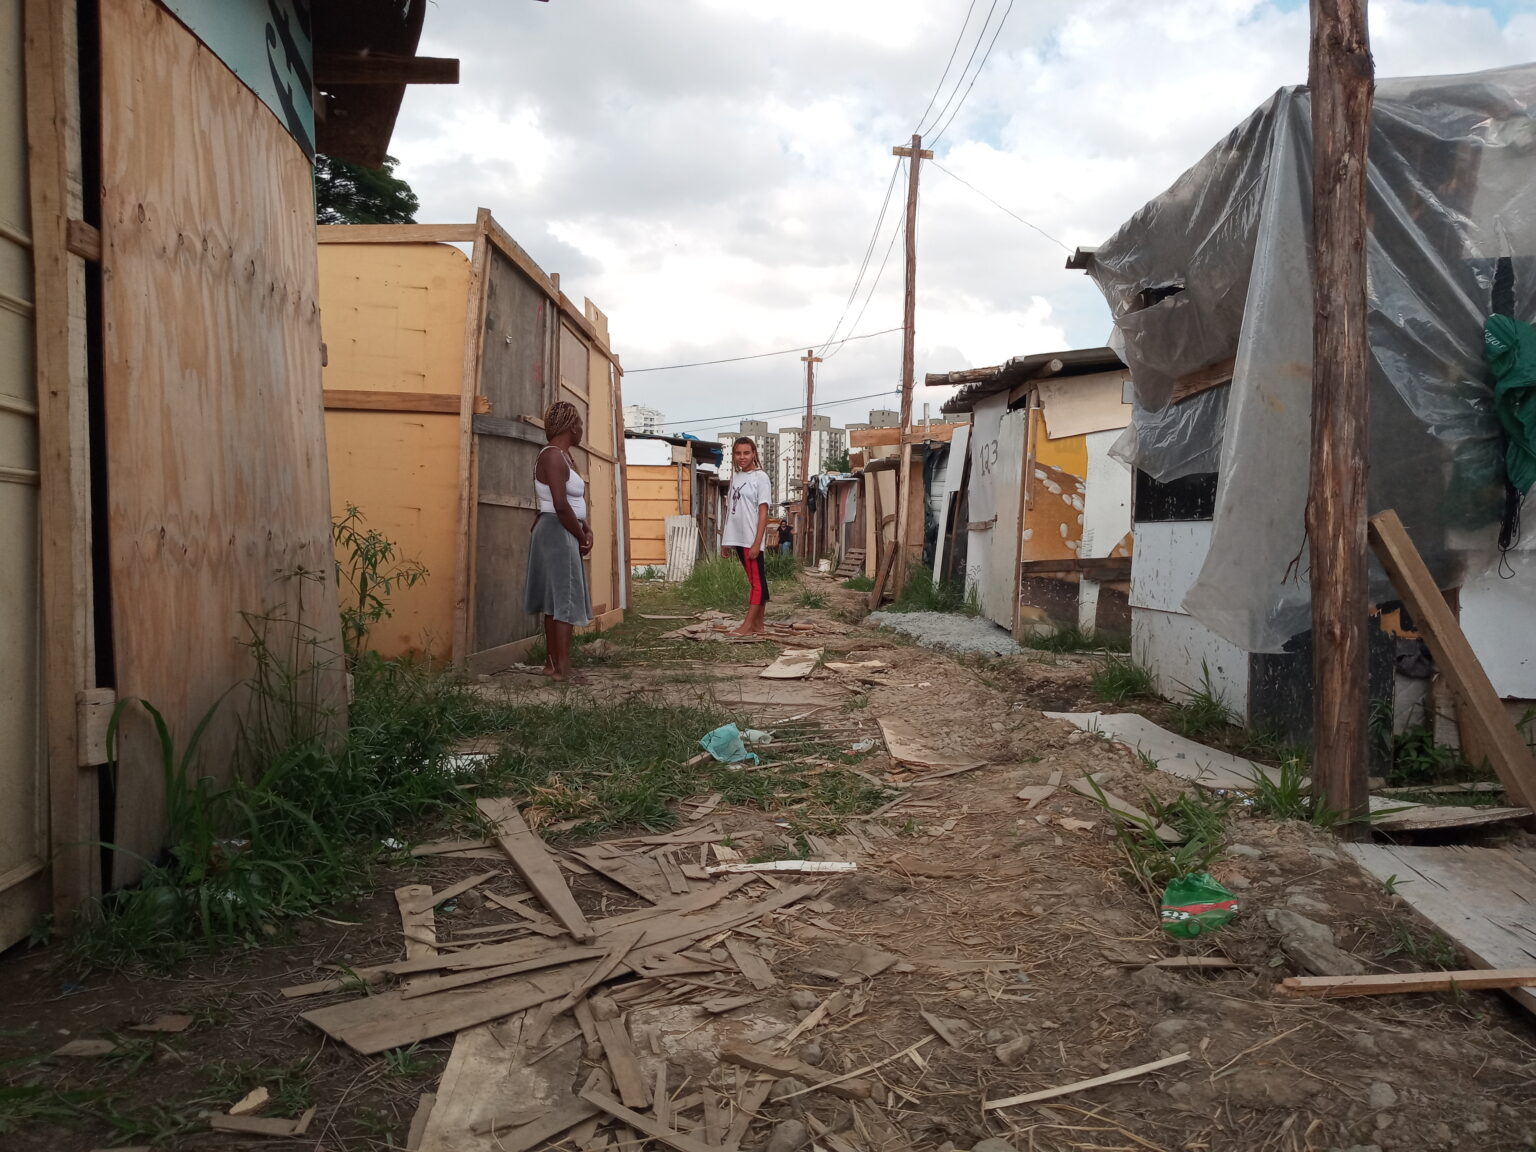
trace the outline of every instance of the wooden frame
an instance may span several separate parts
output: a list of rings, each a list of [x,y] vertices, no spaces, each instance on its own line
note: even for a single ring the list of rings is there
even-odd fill
[[[42,745],[47,767],[52,903],[55,916],[63,922],[99,891],[97,788],[81,770],[76,697],[94,686],[94,652],[85,268],[83,257],[71,252],[69,223],[83,214],[76,4],[73,0],[25,0],[23,15],[36,332],[42,584]]]

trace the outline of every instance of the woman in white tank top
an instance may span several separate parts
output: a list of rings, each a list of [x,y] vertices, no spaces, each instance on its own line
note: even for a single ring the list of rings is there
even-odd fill
[[[580,681],[569,665],[573,628],[588,624],[591,618],[590,597],[583,560],[590,552],[594,542],[588,519],[585,481],[576,472],[569,452],[582,441],[583,425],[579,412],[572,404],[562,401],[551,405],[544,415],[544,431],[548,443],[539,456],[533,473],[538,512],[532,531],[523,607],[530,614],[543,614],[546,645],[545,674],[559,681]]]

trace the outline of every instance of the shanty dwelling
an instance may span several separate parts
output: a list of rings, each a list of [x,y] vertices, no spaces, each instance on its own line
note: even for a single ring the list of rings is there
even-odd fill
[[[1121,448],[1137,469],[1132,607],[1135,650],[1171,697],[1210,682],[1238,718],[1307,741],[1311,731],[1311,638],[1304,509],[1309,480],[1312,290],[1309,256],[1311,167],[1309,95],[1303,88],[1282,89],[1098,249],[1080,250],[1067,266],[1085,268],[1107,296],[1134,384],[1134,424]],[[1370,140],[1368,264],[1370,375],[1369,511],[1396,510],[1511,716],[1520,717],[1536,695],[1536,514],[1525,499],[1525,532],[1506,548],[1499,542],[1520,499],[1506,500],[1505,450],[1484,355],[1483,319],[1496,312],[1528,321],[1536,316],[1536,188],[1536,65],[1467,75],[1377,82]],[[1373,699],[1393,702],[1397,727],[1417,720],[1428,665],[1396,607],[1402,596],[1371,559],[1370,685]]]
[[[1132,549],[1130,530],[1131,475],[1128,467],[1110,455],[1110,449],[1130,420],[1131,409],[1124,399],[1128,375],[1118,355],[1107,347],[1028,355],[997,366],[926,376],[929,386],[963,385],[941,408],[947,414],[969,413],[965,587],[975,593],[982,615],[1014,633],[1067,626],[1124,634],[1130,630],[1127,601]]]
[[[624,511],[624,475],[616,452],[622,440],[621,369],[608,343],[607,318],[588,300],[579,310],[483,208],[472,225],[328,225],[320,228],[320,292],[327,352],[324,398],[331,505],[339,512],[351,506],[429,571],[426,579],[392,598],[393,615],[374,630],[373,647],[387,657],[416,651],[484,672],[515,662],[542,634],[542,621],[521,609],[531,527],[537,513],[532,474],[543,444],[542,413],[556,400],[572,401],[583,415],[586,436],[572,458],[586,480],[594,547],[586,561],[596,629],[617,624],[627,603],[629,566]]]
[[[161,851],[166,826],[162,769],[148,714],[134,705],[122,712],[116,771],[105,772],[105,726],[118,700],[151,702],[183,740],[211,708],[215,716],[201,743],[205,772],[229,772],[252,663],[245,614],[301,629],[324,651],[338,649],[324,443],[312,161],[315,151],[366,164],[381,163],[406,82],[426,63],[451,81],[457,62],[415,60],[426,0],[352,0],[313,6],[293,0],[0,0],[0,347],[0,647],[9,686],[0,697],[0,949],[20,939],[44,912],[67,916],[103,887],[128,883]],[[343,717],[343,672],[333,664],[314,671],[316,700]]]
[[[958,433],[963,437],[968,424],[934,424],[926,422],[914,425],[914,458],[921,461],[922,486],[913,490],[923,494],[923,527],[921,535],[913,540],[921,540],[920,561],[937,573],[937,562],[942,556],[940,525],[945,505],[945,486],[952,438]],[[849,429],[850,456],[857,454],[856,465],[862,468],[866,462],[895,459],[900,453],[900,427],[880,425]],[[875,561],[872,553],[866,555],[866,571],[873,576]],[[871,537],[874,529],[868,528],[859,533],[861,537]],[[888,516],[895,514],[893,505],[885,510]]]
[[[720,553],[722,502],[719,481],[721,445],[688,437],[626,432],[624,438],[630,565],[636,571],[663,570],[668,581],[686,580],[698,558]]]

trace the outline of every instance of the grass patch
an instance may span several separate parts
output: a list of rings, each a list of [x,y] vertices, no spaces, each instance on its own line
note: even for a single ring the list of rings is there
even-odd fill
[[[795,599],[796,606],[806,608],[825,608],[827,604],[826,596],[808,589],[801,592]]]
[[[770,581],[793,581],[797,579],[802,567],[800,561],[792,554],[775,550],[764,551],[765,568]]]
[[[698,738],[730,718],[716,709],[628,701],[611,704],[578,703],[510,705],[497,709],[496,724],[506,743],[498,759],[498,779],[531,805],[530,818],[541,823],[581,820],[575,834],[595,834],[621,828],[667,829],[677,821],[669,804],[700,793],[721,792],[726,802],[791,813],[792,823],[812,831],[837,825],[843,817],[877,808],[888,795],[853,773],[833,767],[780,763],[770,771],[746,771],[712,761],[688,767],[685,762],[699,752]],[[818,754],[834,762],[852,762],[833,745],[821,747],[800,744],[793,749],[794,758]],[[776,755],[770,744],[765,757]]]
[[[1389,737],[1390,765],[1384,774],[1390,784],[1401,786],[1429,786],[1484,778],[1488,773],[1478,773],[1465,759],[1459,750],[1436,742],[1431,726],[1419,724]]]
[[[1055,653],[1069,653],[1100,650],[1112,647],[1103,636],[1086,632],[1075,626],[1059,628],[1049,633],[1026,635],[1020,642],[1026,647],[1036,650]]]
[[[874,588],[874,579],[866,575],[858,574],[842,582],[841,587],[848,590],[863,592],[868,592]]]
[[[712,608],[728,611],[745,611],[748,595],[748,585],[745,572],[740,562],[732,557],[715,556],[700,559],[687,579],[679,585],[682,598],[688,605],[697,608]],[[798,567],[793,557],[778,553],[766,553],[770,595],[783,597],[785,587],[794,580]]]
[[[1459,951],[1455,944],[1438,932],[1394,919],[1387,925],[1392,941],[1384,950],[1385,957],[1398,957],[1412,961],[1414,969],[1457,970],[1462,968]]]
[[[1090,678],[1090,691],[1096,699],[1104,702],[1119,703],[1132,698],[1154,696],[1155,682],[1151,672],[1128,658],[1109,656]]]
[[[1105,811],[1125,860],[1124,878],[1155,900],[1170,882],[1189,873],[1207,871],[1227,845],[1227,819],[1234,801],[1186,791],[1165,804],[1149,793],[1142,805],[1149,818],[1143,823],[1112,814],[1103,791],[1094,783],[1095,800]],[[1182,844],[1167,844],[1156,835],[1156,828],[1164,823],[1182,835]]]
[[[976,590],[967,595],[962,581],[935,581],[930,569],[922,565],[915,565],[910,568],[900,594],[885,610],[896,612],[950,612],[973,616],[980,614]]]
[[[1198,740],[1218,734],[1235,725],[1233,716],[1213,684],[1208,666],[1202,663],[1202,680],[1199,689],[1181,683],[1188,695],[1186,699],[1171,706],[1171,717],[1174,727],[1187,738]]]

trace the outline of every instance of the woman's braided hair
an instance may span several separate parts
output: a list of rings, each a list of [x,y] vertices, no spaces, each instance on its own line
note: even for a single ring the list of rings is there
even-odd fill
[[[543,416],[544,432],[547,441],[553,441],[555,437],[575,427],[580,421],[580,413],[572,403],[565,401],[558,401],[548,407]]]

